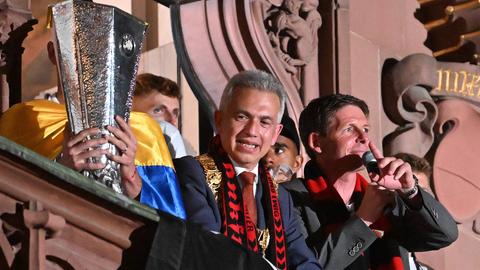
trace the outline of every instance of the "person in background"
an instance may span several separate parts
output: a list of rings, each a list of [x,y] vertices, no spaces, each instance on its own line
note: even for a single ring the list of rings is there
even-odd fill
[[[303,158],[300,154],[300,141],[294,121],[285,113],[282,118],[281,124],[284,126],[274,145],[272,145],[266,155],[262,159],[265,165],[270,171],[274,180],[278,183],[281,183],[289,181],[296,176],[296,172],[300,169],[303,163]]]
[[[187,214],[187,220],[198,225],[205,230],[222,234],[233,242],[264,256],[271,264],[280,269],[320,269],[311,250],[307,247],[301,231],[301,221],[292,204],[291,198],[283,187],[275,185],[266,168],[259,163],[261,158],[265,155],[277,138],[282,128],[280,122],[284,111],[285,95],[283,88],[279,81],[270,74],[262,71],[254,70],[239,73],[230,79],[223,92],[219,109],[215,114],[217,135],[213,140],[208,153],[197,157],[188,156],[174,161],[184,200]]]
[[[172,80],[159,76],[148,73],[144,73],[137,76],[135,90],[134,94],[135,98],[133,103],[132,110],[143,112],[150,114],[154,119],[168,122],[178,128],[178,121],[180,114],[180,104],[181,94],[178,85]]]
[[[179,131],[180,106],[181,94],[178,85],[173,81],[169,79],[149,73],[144,73],[137,76],[133,102],[132,110],[146,113],[152,116],[161,126],[172,154],[172,157],[179,158],[188,155],[197,155],[190,145],[181,135]]]
[[[458,230],[455,221],[445,208],[429,194],[419,187],[410,165],[401,159],[393,157],[384,157],[379,149],[370,141],[369,134],[370,127],[368,119],[369,111],[364,101],[350,95],[334,94],[312,100],[302,112],[299,121],[300,136],[311,159],[305,166],[305,181],[289,191],[294,194],[294,204],[301,211],[307,235],[306,241],[316,252],[319,263],[327,269],[410,269],[408,251],[434,250],[447,246],[458,238]],[[359,172],[364,169],[361,156],[369,150],[377,160],[378,172],[369,172],[371,181],[367,181]]]

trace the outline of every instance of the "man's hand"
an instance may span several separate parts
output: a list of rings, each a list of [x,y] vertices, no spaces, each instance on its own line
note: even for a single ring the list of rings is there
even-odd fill
[[[368,185],[363,198],[360,206],[356,213],[356,215],[360,218],[369,226],[382,216],[387,208],[392,206],[394,202],[394,193],[390,190],[388,190],[381,186],[374,183]]]
[[[384,157],[379,149],[370,141],[369,146],[374,156],[377,160],[381,175],[378,175],[374,173],[370,173],[369,175],[372,181],[388,189],[393,190],[398,190],[402,191],[411,189],[415,186],[415,182],[410,164],[405,162],[401,159],[398,159],[394,157]]]
[[[114,136],[109,135],[105,136],[108,141],[117,147],[120,151],[116,156],[111,153],[108,153],[108,158],[120,164],[120,171],[125,192],[128,197],[133,198],[137,197],[141,190],[142,184],[140,177],[136,171],[135,158],[137,147],[137,141],[130,128],[123,118],[117,115],[115,119],[119,126],[119,128],[112,126],[107,126],[107,128]]]
[[[137,197],[141,190],[142,183],[141,179],[136,170],[135,162],[136,146],[136,140],[128,124],[120,116],[114,116],[120,128],[109,126],[107,128],[113,135],[106,135],[99,137],[100,129],[96,128],[92,128],[86,129],[76,135],[72,136],[70,129],[67,127],[64,132],[64,138],[62,154],[58,162],[77,171],[90,170],[96,170],[104,168],[106,164],[99,162],[92,162],[91,158],[99,158],[104,154],[111,160],[120,164],[120,172],[125,193],[128,197],[133,198]],[[107,150],[98,147],[108,142],[112,143],[119,149],[119,153],[115,156]],[[96,136],[100,138],[91,139]]]
[[[107,155],[108,150],[99,148],[100,145],[107,143],[106,139],[102,137],[95,139],[88,139],[97,135],[101,132],[98,128],[92,128],[86,129],[76,135],[72,134],[67,123],[64,133],[63,147],[60,159],[58,161],[59,163],[77,171],[90,170],[96,170],[104,168],[105,164],[98,162],[97,163],[89,161],[90,158],[99,158],[103,155]]]

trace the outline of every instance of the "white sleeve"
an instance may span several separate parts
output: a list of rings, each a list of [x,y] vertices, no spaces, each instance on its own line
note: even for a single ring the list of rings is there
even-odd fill
[[[181,135],[178,129],[173,125],[165,121],[158,121],[161,127],[168,146],[172,156],[172,158],[180,158],[187,155],[186,152],[185,147],[182,136]]]

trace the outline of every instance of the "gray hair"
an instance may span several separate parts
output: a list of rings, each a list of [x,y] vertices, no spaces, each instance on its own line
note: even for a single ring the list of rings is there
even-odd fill
[[[273,93],[278,96],[280,103],[280,110],[278,114],[277,119],[278,123],[280,123],[285,109],[285,104],[286,96],[283,85],[272,75],[264,71],[258,70],[247,70],[239,73],[232,77],[229,81],[224,90],[221,98],[219,111],[223,111],[225,107],[231,100],[235,91],[241,88],[253,88],[259,91]]]

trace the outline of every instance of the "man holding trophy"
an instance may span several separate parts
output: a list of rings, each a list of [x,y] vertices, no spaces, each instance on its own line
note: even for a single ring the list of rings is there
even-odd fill
[[[131,198],[137,197],[140,193],[142,185],[141,179],[138,174],[135,165],[136,143],[136,139],[129,126],[120,116],[116,116],[115,119],[119,127],[111,126],[107,126],[107,130],[114,135],[105,135],[100,138],[87,140],[88,138],[97,136],[101,131],[97,128],[90,128],[82,131],[73,137],[67,128],[64,134],[65,138],[61,155],[58,160],[58,162],[77,171],[92,170],[100,170],[106,167],[106,164],[101,162],[91,162],[88,160],[100,160],[104,155],[120,165],[120,170],[121,186],[124,194]],[[107,149],[102,149],[101,146],[107,143],[111,143],[121,150],[120,153],[114,154],[110,153]]]
[[[3,114],[0,120],[0,135],[8,138],[41,154],[81,173],[97,182],[131,198],[137,198],[143,203],[181,218],[185,218],[185,213],[171,158],[160,128],[156,122],[145,113],[130,112],[135,81],[146,24],[127,13],[113,7],[94,3],[89,1],[69,0],[51,6],[51,17],[53,21],[54,44],[50,42],[48,48],[50,60],[58,67],[58,101],[66,105],[44,100],[35,100],[15,105]]]

